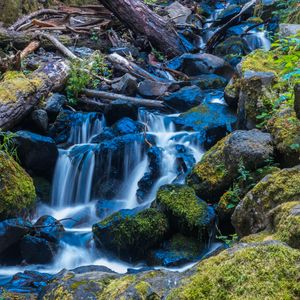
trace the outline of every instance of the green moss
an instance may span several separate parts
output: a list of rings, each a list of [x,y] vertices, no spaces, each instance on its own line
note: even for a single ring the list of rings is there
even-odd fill
[[[263,231],[261,232],[256,234],[252,234],[242,238],[240,241],[240,242],[245,243],[255,243],[268,241],[272,240],[276,240],[276,238],[274,238],[273,233],[268,231]]]
[[[147,282],[143,281],[138,282],[135,286],[135,288],[141,300],[147,300],[148,291],[151,289],[151,285]]]
[[[27,77],[21,72],[16,72],[6,72],[3,79],[0,83],[0,103],[7,103],[14,102],[18,99],[18,95],[23,94],[24,96],[32,94],[43,84],[42,78],[32,75]]]
[[[171,214],[171,218],[175,218],[179,224],[179,228],[183,231],[192,230],[196,227],[202,226],[204,221],[207,214],[207,204],[203,201],[199,200],[194,191],[191,187],[178,185],[168,185],[164,186],[158,191],[156,200],[158,205],[163,208],[163,209],[167,214]]]
[[[274,217],[273,224],[274,222],[275,238],[285,242],[292,247],[300,249],[300,201],[291,202],[285,203],[276,208],[273,213]]]
[[[6,218],[20,215],[28,213],[32,209],[35,202],[36,197],[35,190],[32,179],[29,176],[13,159],[6,154],[0,151],[0,214],[1,218]]]
[[[167,299],[209,300],[222,299],[264,299],[268,300],[275,299],[297,299],[300,295],[299,275],[300,273],[300,252],[290,248],[282,244],[266,243],[264,244],[258,244],[244,248],[229,251],[225,251],[218,255],[201,262],[198,266],[196,273],[182,282],[180,287],[171,292]]]
[[[202,193],[204,192],[211,195],[212,197],[215,196],[212,190],[222,190],[227,188],[228,182],[228,178],[230,182],[231,175],[225,166],[224,161],[225,161],[224,154],[224,148],[229,136],[227,136],[216,144],[210,150],[205,153],[200,162],[196,164],[187,180],[187,184],[193,188],[200,197],[202,197]]]
[[[135,276],[131,275],[129,275],[111,281],[97,297],[97,300],[105,300],[109,299],[111,300],[118,299],[122,299],[122,295],[126,290],[135,280]]]
[[[89,282],[85,281],[78,281],[74,282],[71,286],[71,289],[74,290],[75,290],[81,286],[86,284]]]

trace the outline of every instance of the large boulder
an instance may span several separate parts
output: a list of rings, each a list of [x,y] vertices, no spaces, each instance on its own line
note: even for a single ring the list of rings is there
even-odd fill
[[[300,163],[300,120],[296,117],[295,113],[292,108],[288,107],[289,108],[282,108],[277,111],[267,124],[267,129],[272,135],[274,140],[274,144],[277,152],[279,161],[282,166],[287,167],[292,167]]]
[[[199,142],[204,145],[205,148],[208,149],[212,146],[218,141],[224,137],[233,130],[237,119],[233,111],[232,111],[225,105],[218,103],[213,103],[205,101],[201,104],[171,119],[177,128],[190,131],[190,130],[198,132],[200,137]]]
[[[195,86],[188,86],[183,88],[176,92],[172,93],[169,95],[164,97],[164,99],[163,99],[167,106],[174,108],[179,111],[185,111],[195,106],[200,105],[204,98],[204,95],[202,91],[199,87]]]
[[[172,232],[180,232],[186,235],[195,237],[202,241],[207,240],[214,223],[214,217],[215,217],[213,208],[207,205],[207,203],[197,197],[193,189],[184,185],[165,185],[160,188],[157,194],[156,200],[154,205],[160,209],[168,218]]]
[[[0,151],[0,220],[7,218],[19,216],[24,216],[28,215],[33,208],[35,203],[36,197],[35,189],[31,178],[21,167],[14,159],[5,153]]]
[[[15,135],[14,140],[16,144],[18,157],[20,160],[22,166],[30,173],[34,174],[34,175],[50,177],[52,176],[58,156],[58,150],[54,140],[49,137],[44,136],[40,135],[27,131],[18,131]]]
[[[168,67],[173,69],[178,70],[190,76],[197,76],[203,74],[209,74],[213,73],[224,77],[230,79],[233,73],[233,68],[223,59],[217,56],[210,54],[207,53],[203,54],[184,54],[181,56],[172,60],[168,63]]]
[[[271,210],[272,210],[281,204],[292,201],[296,201],[300,199],[300,191],[299,187],[300,181],[300,166],[288,169],[284,169],[266,176],[251,190],[246,195],[236,208],[232,217],[232,221],[238,234],[241,236],[245,236],[251,234],[259,232],[267,228],[269,221],[267,217]]]
[[[200,197],[208,201],[213,201],[218,200],[222,195],[232,184],[234,179],[239,176],[239,169],[242,167],[248,170],[254,170],[268,164],[268,160],[272,158],[273,154],[272,138],[270,134],[255,129],[250,131],[243,131],[239,130],[230,134],[220,141],[207,152],[205,154],[200,162],[195,167],[187,179],[188,185],[192,186]]]
[[[11,246],[15,244],[21,240],[26,234],[30,232],[33,228],[31,223],[21,218],[16,218],[18,219],[10,219],[0,222],[0,254]]]
[[[93,225],[93,234],[97,245],[113,252],[118,256],[129,261],[134,261],[145,257],[149,249],[159,246],[169,232],[169,226],[168,221],[165,215],[155,209],[150,208],[140,212],[133,210],[122,210],[99,222]]]
[[[125,117],[123,118],[114,124],[113,129],[113,133],[117,136],[119,136],[129,134],[133,134],[140,133],[145,131],[145,125],[144,125],[141,123],[133,120],[127,117]]]
[[[67,99],[66,96],[63,95],[58,93],[55,93],[51,95],[46,101],[45,109],[48,114],[50,119],[52,120],[56,118],[58,114],[62,111],[64,104],[67,103]]]

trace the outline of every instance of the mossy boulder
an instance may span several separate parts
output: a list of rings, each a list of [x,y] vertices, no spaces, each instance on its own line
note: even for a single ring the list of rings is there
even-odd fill
[[[197,265],[195,273],[191,276],[184,279],[178,288],[172,291],[167,298],[168,300],[175,299],[209,299],[270,299],[297,299],[300,294],[299,276],[300,270],[300,252],[281,243],[270,241],[269,242],[250,244],[240,244],[202,262]]]
[[[300,120],[296,116],[295,111],[291,108],[281,108],[271,119],[268,123],[267,127],[269,131],[272,135],[274,140],[274,144],[278,154],[279,160],[282,166],[287,167],[292,167],[300,163]]]
[[[250,131],[236,131],[230,134],[220,141],[208,151],[205,154],[202,159],[194,168],[192,172],[187,179],[187,184],[192,187],[200,197],[208,201],[217,201],[232,184],[234,180],[239,176],[239,169],[242,167],[250,171],[264,166],[268,164],[268,160],[273,156],[273,152],[272,139],[270,134],[255,129]]]
[[[14,159],[5,153],[0,151],[0,220],[2,219],[19,216],[24,216],[28,215],[33,208],[36,199],[36,195],[34,186],[33,181],[30,177],[20,166]]]
[[[266,229],[269,224],[269,220],[267,216],[270,212],[272,210],[281,204],[292,201],[296,201],[300,199],[300,166],[288,169],[284,169],[269,175],[264,178],[251,190],[246,195],[236,208],[232,218],[233,225],[235,226],[237,232],[240,236],[244,236],[262,231],[262,230]]]
[[[169,221],[172,232],[180,232],[186,235],[194,236],[202,240],[206,238],[214,221],[214,212],[213,208],[208,206],[207,203],[197,197],[194,190],[192,188],[185,185],[166,185],[161,187],[157,194],[155,204],[164,214],[168,216]]]
[[[169,232],[169,226],[167,218],[164,214],[155,209],[150,208],[140,212],[133,210],[122,210],[99,222],[93,225],[93,230],[94,238],[98,247],[102,247],[113,252],[118,256],[124,259],[131,261],[137,260],[145,257],[149,249],[159,246]]]

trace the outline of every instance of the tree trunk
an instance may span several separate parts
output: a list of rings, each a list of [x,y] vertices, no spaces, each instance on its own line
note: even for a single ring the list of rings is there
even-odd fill
[[[145,35],[155,48],[161,51],[170,57],[182,54],[184,51],[183,45],[178,35],[170,23],[169,23],[156,14],[151,10],[140,0],[99,0],[99,1],[132,30],[138,34]]]
[[[42,99],[47,96],[49,92],[57,90],[61,88],[65,82],[68,75],[69,68],[65,62],[61,60],[55,62],[46,64],[26,77],[22,72],[8,72],[4,74],[4,78],[0,83],[0,129],[7,130],[11,129],[26,117],[39,102]]]

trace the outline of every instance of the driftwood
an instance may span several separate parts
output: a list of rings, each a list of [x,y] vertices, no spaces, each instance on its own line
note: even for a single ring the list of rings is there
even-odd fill
[[[86,96],[91,97],[97,98],[105,100],[110,100],[110,101],[119,99],[127,101],[135,104],[141,106],[149,107],[154,108],[163,108],[165,107],[162,101],[145,99],[127,96],[108,92],[93,90],[89,89],[85,89],[83,92]]]
[[[144,4],[143,1],[135,0],[98,0],[106,7],[130,29],[136,33],[146,36],[153,45],[168,56],[170,57],[179,55],[184,52],[184,48],[180,38],[171,24],[172,23],[166,21],[155,13]]]
[[[135,77],[139,78],[140,79],[147,79],[153,81],[165,81],[167,80],[158,77],[148,72],[134,63],[130,61],[116,53],[112,53],[114,54],[108,55],[107,59],[114,65],[114,67],[126,73],[129,73]]]
[[[65,61],[59,60],[54,62],[46,64],[26,77],[20,73],[17,75],[12,76],[9,74],[4,74],[4,78],[0,83],[0,129],[6,130],[10,130],[32,111],[33,107],[37,105],[42,98],[46,97],[50,92],[61,88],[64,84],[68,75],[69,68]]]
[[[214,33],[213,35],[208,41],[206,45],[206,48],[207,52],[211,52],[219,41],[224,37],[227,30],[229,28],[233,26],[239,22],[241,17],[246,13],[247,13],[249,9],[250,9],[256,4],[256,0],[251,0],[244,5],[240,12],[240,13],[235,16]]]

